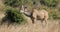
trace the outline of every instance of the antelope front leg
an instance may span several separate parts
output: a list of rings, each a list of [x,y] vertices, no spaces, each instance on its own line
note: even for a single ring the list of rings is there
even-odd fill
[[[36,19],[34,19],[34,23],[36,23]]]
[[[47,19],[44,19],[44,24],[46,27],[47,23]]]
[[[35,23],[36,21],[36,19],[34,18],[32,18],[32,23]]]
[[[33,21],[32,22],[32,23],[36,22],[36,20],[37,16],[35,12],[34,12],[32,16]]]

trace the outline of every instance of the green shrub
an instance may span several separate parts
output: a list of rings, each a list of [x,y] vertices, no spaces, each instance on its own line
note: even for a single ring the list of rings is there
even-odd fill
[[[7,5],[14,7],[16,7],[20,5],[20,1],[22,0],[3,0],[6,2],[3,2]]]
[[[53,19],[60,19],[60,15],[59,14],[60,12],[58,10],[54,9],[49,13],[49,17],[51,17]]]
[[[41,0],[41,3],[50,7],[55,7],[57,4],[58,3],[57,0]]]
[[[26,21],[23,14],[18,11],[17,9],[9,7],[7,7],[6,11],[6,15],[8,19],[9,19],[13,22],[18,23],[26,22]]]

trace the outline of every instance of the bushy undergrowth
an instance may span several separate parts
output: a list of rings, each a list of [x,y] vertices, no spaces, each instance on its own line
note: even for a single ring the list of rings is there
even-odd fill
[[[26,20],[23,14],[21,13],[16,9],[11,7],[6,7],[8,8],[4,10],[6,10],[6,17],[10,20],[15,23],[19,23],[26,22]]]
[[[60,4],[60,0],[41,0],[41,2],[39,2],[39,4],[44,4],[44,5],[40,5],[39,9],[46,9],[48,12],[49,13],[49,18],[52,17],[53,19],[60,19],[60,12],[59,12],[60,10],[59,11],[57,10],[55,11],[55,9],[58,9],[58,8],[56,8],[58,4]],[[32,10],[33,7],[34,7],[34,2],[35,0],[6,0],[4,3],[7,4],[8,6],[11,6],[11,7],[14,6],[15,7],[15,6],[18,6],[18,7],[22,5],[26,5],[28,9],[28,10]],[[16,9],[9,8],[8,10],[9,10],[9,11],[6,12],[12,13],[10,15],[13,14],[12,16],[13,16],[12,19],[16,18],[17,19],[17,18],[20,19],[22,17],[18,16],[20,14],[21,15],[22,14],[16,11]],[[19,21],[19,20],[13,20],[13,21]],[[14,11],[10,11],[10,10],[14,10]],[[38,1],[35,2],[36,4]],[[53,10],[51,11],[51,10]],[[7,13],[9,15],[9,14]],[[15,16],[15,15],[17,15]],[[46,6],[46,7],[45,7]],[[10,10],[9,10],[10,9]],[[10,16],[11,17],[11,16]],[[8,17],[9,18],[9,17]]]
[[[18,7],[20,5],[20,1],[22,0],[4,0],[4,3],[7,5],[14,7]]]
[[[52,17],[52,19],[60,19],[60,11],[59,13],[58,9],[56,9],[58,10],[54,9],[51,11],[50,9],[49,17]]]
[[[57,5],[58,1],[59,0],[41,0],[41,3],[50,7],[55,7]]]

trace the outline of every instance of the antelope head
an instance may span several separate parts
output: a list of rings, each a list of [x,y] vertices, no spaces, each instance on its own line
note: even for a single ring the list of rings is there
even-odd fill
[[[31,12],[28,12],[27,7],[22,6],[20,12],[24,14],[25,15],[30,17],[31,16]]]

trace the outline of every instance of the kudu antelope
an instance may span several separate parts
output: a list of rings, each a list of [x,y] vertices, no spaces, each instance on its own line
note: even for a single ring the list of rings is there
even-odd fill
[[[37,9],[33,9],[31,12],[27,12],[29,11],[25,8],[24,10],[23,5],[21,11],[21,12],[25,14],[25,15],[30,17],[32,21],[33,24],[37,19],[40,19],[42,23],[43,21],[47,22],[48,16],[48,12],[46,10],[42,10],[38,11]]]
[[[32,18],[34,23],[36,20],[36,19],[40,19],[42,23],[43,21],[47,22],[48,18],[48,12],[46,10],[42,10],[38,11],[37,9],[34,9],[32,13]]]

